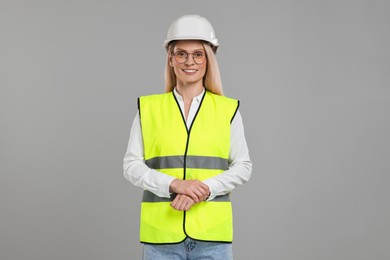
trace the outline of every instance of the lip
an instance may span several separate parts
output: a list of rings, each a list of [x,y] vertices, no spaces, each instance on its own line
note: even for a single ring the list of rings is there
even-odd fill
[[[183,72],[188,75],[192,75],[196,73],[198,70],[194,69],[182,69]]]

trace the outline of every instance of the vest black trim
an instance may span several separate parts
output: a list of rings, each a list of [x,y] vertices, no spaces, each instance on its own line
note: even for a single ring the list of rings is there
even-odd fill
[[[231,119],[230,124],[231,124],[238,110],[240,103],[239,99],[238,101],[237,99],[237,107]]]

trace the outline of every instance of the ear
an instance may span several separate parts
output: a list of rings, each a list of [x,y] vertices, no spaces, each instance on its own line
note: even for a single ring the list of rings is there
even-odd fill
[[[170,66],[173,67],[173,65],[172,58],[173,58],[171,53],[168,53],[168,61]]]

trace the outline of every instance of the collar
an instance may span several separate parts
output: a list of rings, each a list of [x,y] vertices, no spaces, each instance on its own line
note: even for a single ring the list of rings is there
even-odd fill
[[[196,102],[200,103],[204,94],[205,90],[204,86],[203,89],[200,95],[194,97],[192,101],[196,101]],[[177,92],[176,88],[176,86],[173,90],[175,97],[182,102],[183,102],[183,100],[180,94]]]

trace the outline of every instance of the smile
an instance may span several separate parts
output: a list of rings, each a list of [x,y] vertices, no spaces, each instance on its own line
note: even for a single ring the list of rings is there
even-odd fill
[[[192,74],[198,71],[194,69],[182,69],[182,71],[184,71],[186,73]]]

